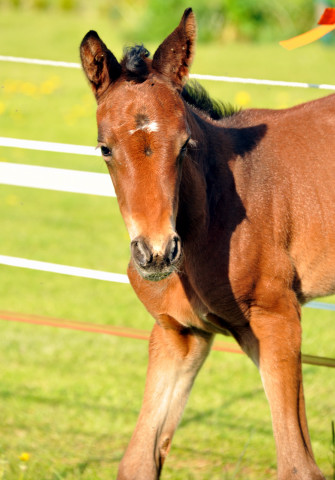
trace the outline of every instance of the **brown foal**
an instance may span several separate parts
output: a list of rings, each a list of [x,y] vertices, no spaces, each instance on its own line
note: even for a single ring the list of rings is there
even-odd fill
[[[143,404],[136,427],[119,469],[118,480],[158,480],[194,380],[210,350],[214,335],[220,333],[232,335],[259,368],[271,411],[278,458],[278,479],[283,480],[319,480],[324,479],[314,460],[306,419],[302,379],[300,305],[308,300],[335,292],[335,95],[281,111],[252,109],[238,112],[224,112],[198,87],[185,85],[194,54],[196,33],[195,17],[191,9],[186,9],[179,25],[161,44],[151,60],[148,52],[142,45],[127,50],[120,64],[93,30],[86,35],[80,47],[82,64],[97,100],[98,141],[116,191],[120,209],[131,239],[131,258],[128,271],[130,281],[137,295],[155,319],[149,345],[149,363]]]

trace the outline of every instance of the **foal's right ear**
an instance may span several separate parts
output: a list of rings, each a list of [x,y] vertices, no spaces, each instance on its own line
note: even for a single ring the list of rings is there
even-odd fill
[[[89,31],[82,40],[80,47],[80,55],[83,68],[86,75],[91,85],[92,89],[97,101],[99,101],[99,99],[107,89],[111,83],[115,81],[121,74],[121,66],[115,57],[102,41],[95,31]]]

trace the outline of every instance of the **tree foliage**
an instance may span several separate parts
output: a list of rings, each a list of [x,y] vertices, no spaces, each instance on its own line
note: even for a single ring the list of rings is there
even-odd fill
[[[93,12],[98,15],[108,17],[113,21],[118,23],[127,34],[131,33],[144,41],[156,41],[164,35],[169,33],[172,25],[177,25],[185,8],[192,7],[196,14],[199,27],[199,41],[231,40],[254,41],[275,41],[301,33],[315,26],[321,13],[326,6],[335,6],[335,0],[205,0],[148,0],[97,0],[93,3],[89,0],[0,0],[0,7],[5,7],[29,9],[58,9],[64,11]]]

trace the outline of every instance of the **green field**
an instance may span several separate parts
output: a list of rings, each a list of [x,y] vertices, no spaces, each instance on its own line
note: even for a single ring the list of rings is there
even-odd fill
[[[0,359],[1,367],[0,400],[1,435],[0,440],[0,480],[104,480],[115,478],[118,463],[130,437],[141,403],[147,359],[147,344],[143,341],[1,321]],[[181,480],[256,480],[275,479],[276,460],[268,407],[257,370],[245,356],[218,352],[212,352],[197,380],[163,472],[162,479]],[[0,254],[121,273],[125,273],[129,252],[128,238],[115,199],[0,185]],[[96,144],[95,105],[82,71],[0,62],[0,136],[88,145]],[[150,330],[152,321],[128,285],[123,285],[8,267],[0,266],[0,310]],[[0,55],[6,55],[78,62],[78,45],[88,29],[96,29],[117,56],[121,56],[123,44],[141,40],[123,37],[122,25],[112,25],[101,18],[58,13],[2,10],[0,14]],[[287,52],[275,44],[215,44],[198,46],[193,72],[256,78],[335,84],[333,49],[318,43],[293,52]],[[312,440],[317,461],[329,480],[333,480],[334,468],[332,457],[331,422],[335,417],[334,387],[335,371],[324,367],[304,366],[306,399]],[[281,108],[324,95],[326,91],[203,82],[213,96],[241,106]],[[50,166],[105,173],[105,166],[100,158],[30,151],[0,147],[0,161]],[[303,353],[334,357],[334,313],[304,308]],[[148,47],[153,52],[158,43]]]

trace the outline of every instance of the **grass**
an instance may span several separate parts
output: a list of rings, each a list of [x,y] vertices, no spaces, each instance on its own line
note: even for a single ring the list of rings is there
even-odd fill
[[[333,480],[335,480],[335,423],[333,420],[332,423],[332,451],[333,473]]]
[[[31,455],[25,473],[26,479],[94,479],[115,478],[117,465],[131,433],[139,409],[147,358],[146,342],[107,336],[57,330],[52,328],[3,323],[2,327],[1,362],[7,369],[3,370],[0,384],[2,436],[0,444],[0,456],[4,470],[3,478],[16,479],[22,462],[19,457],[23,451]],[[275,455],[268,409],[256,368],[243,356],[212,352],[196,383],[165,468],[163,479],[236,479],[275,478]],[[331,396],[332,383],[327,369],[308,366],[305,370],[307,403],[311,420],[310,424],[316,456],[325,471],[331,479],[331,441],[329,416],[332,403]]]
[[[145,342],[108,336],[11,323],[2,321],[0,347],[1,378],[0,389],[2,435],[0,441],[0,480],[102,480],[115,477],[118,463],[129,439],[140,407],[147,361],[147,346]],[[255,480],[275,478],[275,453],[268,408],[257,370],[245,356],[212,352],[198,378],[164,469],[163,478],[177,480]],[[115,199],[13,187],[0,185],[1,254],[124,273],[129,255],[128,236],[119,214]],[[76,70],[2,63],[0,77],[0,131],[2,136],[91,145],[96,143],[95,104],[82,73]],[[150,330],[153,321],[128,286],[0,266],[0,309],[112,325],[121,325]],[[78,61],[78,46],[83,35],[91,28],[95,28],[120,57],[123,43],[130,43],[122,35],[122,26],[112,25],[103,19],[64,15],[3,10],[0,16],[0,54],[70,61]],[[198,46],[193,72],[260,78],[333,83],[333,51],[317,44],[289,54],[276,45],[219,44]],[[335,415],[333,398],[334,370],[304,365],[306,398],[311,434],[316,458],[327,479],[334,479],[333,472],[331,421]],[[326,94],[320,91],[246,86],[203,82],[213,96],[244,106],[284,107]],[[0,160],[5,161],[100,172],[106,172],[103,163],[99,158],[0,148]],[[334,314],[304,308],[304,353],[334,357]]]

